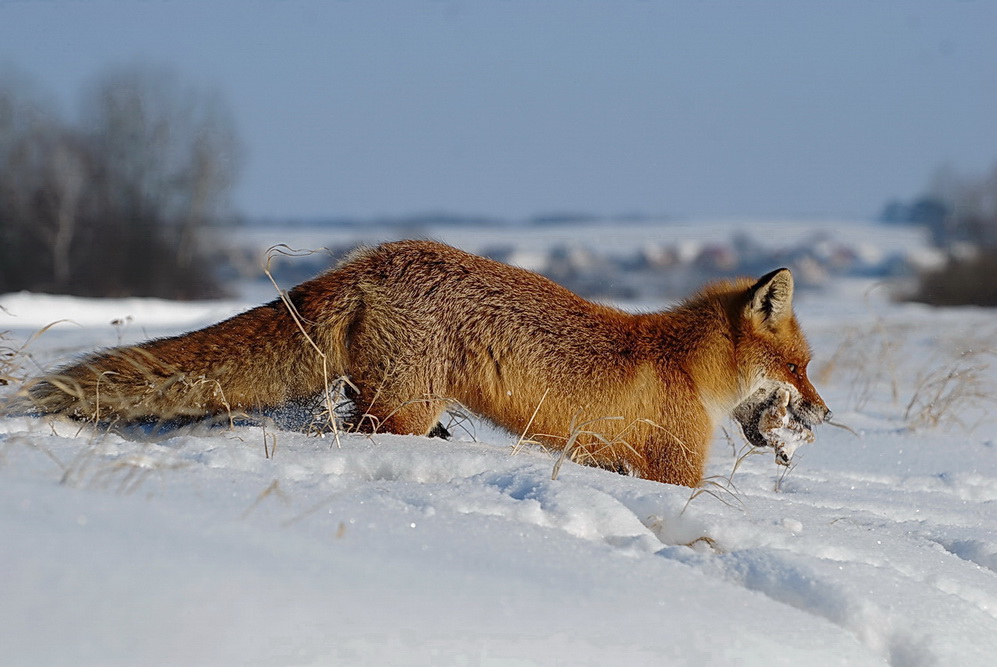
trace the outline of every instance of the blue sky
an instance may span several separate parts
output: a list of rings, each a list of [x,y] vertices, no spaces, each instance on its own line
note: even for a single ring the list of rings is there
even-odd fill
[[[232,108],[247,154],[233,203],[248,216],[311,217],[404,215],[432,210],[513,218],[565,211],[611,215],[634,212],[680,216],[870,216],[890,197],[913,197],[942,164],[973,175],[997,163],[997,2],[979,1],[687,2],[556,0],[321,2],[13,2],[0,0],[0,64],[17,69],[60,102],[65,116],[73,118],[82,87],[110,66],[137,62],[169,66],[188,82],[219,90]]]

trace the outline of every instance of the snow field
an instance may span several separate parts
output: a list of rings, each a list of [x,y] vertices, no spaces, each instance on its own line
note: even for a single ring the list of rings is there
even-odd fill
[[[338,450],[325,441],[296,436],[271,459],[242,441],[243,432],[150,444],[126,442],[113,437],[92,444],[84,458],[61,436],[48,436],[30,444],[13,441],[4,450],[4,476],[34,472],[44,490],[4,485],[4,505],[13,504],[17,521],[5,533],[29,532],[30,540],[6,545],[4,587],[16,599],[36,599],[39,589],[50,595],[42,614],[3,619],[19,656],[47,655],[35,622],[83,652],[72,657],[123,661],[154,654],[170,660],[242,660],[269,647],[226,646],[225,632],[249,641],[254,626],[268,642],[283,635],[309,660],[349,659],[340,641],[366,660],[405,658],[380,643],[393,639],[420,650],[450,645],[468,653],[488,646],[545,663],[551,660],[597,665],[618,656],[655,663],[665,656],[695,660],[718,655],[701,616],[737,600],[738,608],[725,619],[750,629],[760,609],[789,627],[784,632],[736,632],[730,654],[816,655],[807,630],[828,634],[825,624],[802,623],[791,610],[692,569],[663,549],[665,544],[698,539],[706,526],[693,505],[682,513],[690,491],[622,478],[623,489],[597,471],[566,464],[558,481],[550,481],[551,460],[537,451],[510,457],[507,448],[389,436],[345,436]],[[144,615],[199,625],[204,645],[165,645],[170,626],[140,624]],[[321,639],[289,626],[276,608],[291,607],[325,628]],[[853,658],[867,657],[854,645]],[[28,526],[45,526],[40,536]]]
[[[986,665],[997,652],[997,430],[992,414],[994,314],[970,309],[937,311],[890,303],[868,284],[854,282],[801,296],[796,309],[816,351],[811,377],[845,429],[821,426],[815,443],[799,447],[789,471],[775,464],[772,450],[746,455],[740,435],[717,433],[706,484],[698,490],[667,486],[566,463],[552,481],[555,455],[533,447],[514,449],[517,437],[478,423],[452,441],[387,435],[318,438],[254,426],[193,430],[155,443],[22,416],[0,417],[0,654],[15,664],[633,664]],[[182,330],[217,320],[244,305],[90,301],[31,295],[6,295],[2,325],[16,347],[55,318],[73,319],[44,332],[18,358],[27,369],[49,366],[90,349]],[[937,418],[920,419],[918,391]]]

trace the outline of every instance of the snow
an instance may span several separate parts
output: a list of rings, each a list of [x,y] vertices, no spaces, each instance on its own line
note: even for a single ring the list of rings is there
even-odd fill
[[[556,454],[517,444],[517,436],[474,421],[452,426],[453,440],[386,435],[322,438],[257,426],[197,429],[154,442],[95,432],[71,423],[14,415],[0,420],[0,655],[8,664],[164,664],[658,665],[662,664],[985,665],[997,654],[997,424],[992,415],[995,372],[991,367],[997,320],[991,311],[894,304],[871,282],[850,281],[798,295],[797,312],[816,352],[810,375],[844,429],[820,426],[814,442],[797,451],[789,468],[775,465],[771,449],[749,453],[732,422],[717,434],[705,485],[694,491],[565,463],[552,481]],[[18,348],[22,375],[100,347],[188,330],[246,308],[243,302],[180,304],[150,300],[101,301],[16,293],[0,297],[0,331],[11,331],[0,346]],[[912,401],[934,376],[957,372],[933,403]]]

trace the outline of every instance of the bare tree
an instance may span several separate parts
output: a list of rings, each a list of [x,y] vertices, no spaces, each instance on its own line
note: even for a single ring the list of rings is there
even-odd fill
[[[232,119],[218,97],[183,84],[170,72],[148,68],[132,68],[111,72],[86,90],[81,125],[71,126],[54,118],[21,81],[0,81],[0,261],[0,289],[34,289],[93,295],[151,295],[191,299],[218,293],[216,280],[203,260],[202,245],[204,230],[226,213],[227,194],[235,178],[239,150]]]
[[[46,149],[39,144],[54,131],[58,131],[58,124],[45,109],[45,104],[27,81],[14,73],[6,72],[0,80],[0,287],[16,286],[20,283],[34,283],[44,271],[32,258],[38,252],[25,252],[34,247],[40,207],[44,207],[44,198],[40,190],[46,159]]]
[[[48,178],[55,203],[54,214],[51,219],[53,226],[47,230],[46,238],[51,249],[54,282],[57,286],[65,287],[69,285],[71,277],[71,252],[74,235],[81,213],[85,185],[89,175],[85,157],[81,149],[77,147],[71,137],[65,136],[52,150]]]
[[[147,68],[133,68],[110,73],[89,90],[85,100],[84,128],[100,161],[97,191],[124,253],[116,253],[118,262],[126,263],[143,252],[143,248],[161,247],[157,264],[143,264],[151,282],[159,282],[158,272],[172,275],[172,281],[185,276],[184,284],[203,282],[204,277],[197,274],[197,250],[204,228],[224,213],[227,192],[234,181],[239,149],[231,118],[218,98],[183,84],[171,73]],[[122,267],[122,271],[132,275],[135,267]]]

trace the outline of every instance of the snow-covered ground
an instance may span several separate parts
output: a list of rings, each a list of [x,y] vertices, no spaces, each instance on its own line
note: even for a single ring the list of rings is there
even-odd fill
[[[796,309],[816,351],[811,376],[845,429],[821,426],[815,443],[800,448],[788,473],[775,465],[772,452],[748,453],[734,427],[717,434],[706,484],[695,492],[566,463],[552,481],[553,454],[516,444],[517,437],[473,421],[452,428],[454,441],[383,435],[327,438],[249,426],[182,434],[153,443],[24,416],[0,417],[0,663],[11,664],[734,665],[990,665],[997,654],[997,421],[994,417],[996,313],[974,309],[937,310],[887,301],[884,288],[855,279],[800,294]],[[20,294],[0,296],[0,346],[17,349],[15,376],[29,374],[90,349],[182,331],[215,321],[251,303],[178,304],[151,300],[102,301]],[[454,242],[472,234],[456,229]]]

